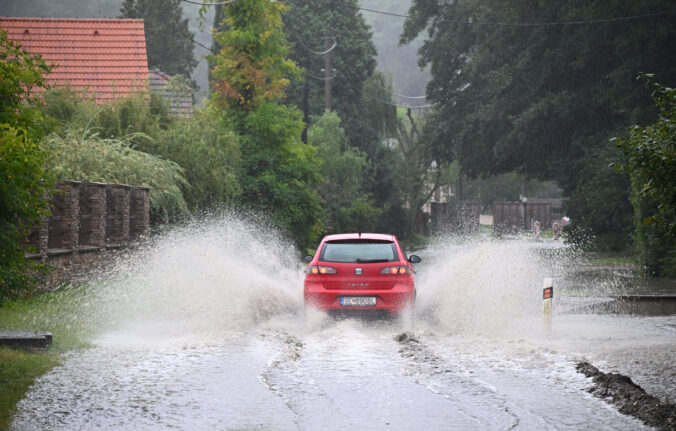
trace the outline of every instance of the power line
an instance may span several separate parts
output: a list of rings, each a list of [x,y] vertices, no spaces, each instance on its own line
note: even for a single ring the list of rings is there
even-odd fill
[[[311,53],[318,55],[324,55],[330,52],[337,46],[337,42],[335,37],[333,36],[327,36],[330,38],[334,40],[334,42],[332,46],[324,51],[318,52],[320,51],[315,51],[309,48],[299,39],[298,42],[301,46]]]
[[[409,99],[426,99],[427,97],[426,95],[418,96],[408,96],[400,94],[390,90],[390,89],[384,87],[375,82],[373,84],[377,87],[393,95],[404,98]]]
[[[323,77],[317,76],[313,74],[308,71],[305,72],[311,77],[315,79],[324,81],[331,80],[337,77],[338,75],[339,74],[334,74],[334,75],[327,78],[328,77]]]
[[[188,37],[189,41],[190,40],[197,45],[211,52],[211,48],[210,48],[203,44],[193,39]]]
[[[188,0],[181,0],[181,1],[193,4],[200,5],[208,6],[217,5],[225,5],[233,3],[233,2],[237,0],[231,0],[219,2],[207,2],[207,3]]]
[[[383,99],[378,98],[366,93],[364,93],[367,97],[373,100],[392,106],[403,108],[429,108],[434,106],[434,104],[416,105],[402,105],[383,100]]]
[[[436,22],[441,23],[448,23],[470,25],[505,26],[523,27],[546,26],[580,25],[609,22],[626,21],[668,15],[676,13],[676,9],[671,10],[645,14],[617,17],[602,18],[596,19],[550,22],[483,22],[465,21],[445,19],[441,19]],[[338,1],[333,1],[337,5],[361,10],[374,13],[402,18],[413,18],[412,16],[403,14],[394,13],[356,6]]]

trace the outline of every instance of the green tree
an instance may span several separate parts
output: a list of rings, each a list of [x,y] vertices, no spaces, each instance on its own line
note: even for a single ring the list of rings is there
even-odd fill
[[[414,0],[401,41],[410,41],[427,28],[428,37],[420,51],[420,64],[431,66],[432,79],[427,88],[428,97],[437,107],[429,124],[432,139],[427,143],[441,160],[459,160],[464,173],[473,177],[517,171],[528,178],[555,179],[562,187],[566,195],[575,198],[595,176],[603,183],[614,181],[615,201],[623,200],[628,209],[628,190],[623,187],[621,178],[609,171],[604,179],[599,171],[586,175],[580,171],[581,163],[592,155],[614,155],[606,146],[609,138],[616,135],[627,124],[647,122],[655,113],[654,107],[641,99],[641,90],[633,78],[639,71],[652,70],[669,81],[676,80],[676,30],[671,13],[650,15],[672,9],[668,0],[633,3],[620,0],[588,2],[532,2],[495,0],[440,2],[429,0]],[[576,206],[574,201],[585,201],[585,205],[603,205],[604,201],[587,201],[581,197],[572,201],[568,209],[575,223],[586,219],[584,206]],[[643,16],[642,18],[594,21],[596,18]],[[556,25],[538,23],[576,22],[590,21],[576,24]],[[615,224],[611,229],[620,234],[623,227]]]
[[[26,103],[33,88],[46,86],[43,76],[51,70],[40,57],[31,55],[17,44],[9,40],[5,31],[0,30],[0,303],[4,300],[29,290],[36,282],[27,271],[37,268],[26,259],[23,243],[33,226],[40,222],[40,217],[49,213],[47,194],[52,184],[52,177],[46,166],[51,154],[41,141],[46,129],[41,114]]]
[[[653,99],[660,112],[658,121],[646,127],[632,126],[629,139],[617,139],[617,145],[628,159],[624,169],[631,175],[632,191],[632,201],[635,212],[635,239],[638,252],[649,271],[659,275],[676,276],[676,89],[667,87],[651,82],[653,76],[648,76],[649,83],[653,89]]]
[[[372,168],[365,154],[358,149],[350,147],[338,116],[335,112],[326,111],[321,117],[313,119],[313,124],[308,132],[308,143],[316,148],[321,167],[321,173],[324,178],[323,183],[318,186],[318,190],[323,200],[323,204],[327,211],[327,230],[331,233],[351,231],[374,231],[383,212],[376,208],[371,198],[363,189],[363,183],[364,179]]]
[[[182,74],[188,80],[197,63],[193,56],[194,46],[194,33],[190,32],[188,26],[188,20],[182,18],[181,0],[124,0],[120,12],[120,18],[139,18],[144,20],[148,61],[149,68],[156,68],[170,75]]]
[[[421,138],[418,124],[419,120],[413,117],[411,109],[400,109],[398,121],[398,132],[394,141],[397,155],[396,169],[399,174],[395,182],[397,189],[396,195],[402,199],[401,205],[404,210],[406,221],[405,227],[407,234],[420,233],[414,232],[416,219],[423,205],[429,201],[435,192],[445,181],[444,175],[445,167],[437,164],[427,146],[421,145]]]
[[[301,0],[288,0],[289,11],[284,14],[284,30],[288,35],[291,46],[290,58],[303,68],[304,74],[292,80],[286,102],[298,106],[304,111],[306,123],[310,116],[321,116],[325,109],[325,81],[315,77],[324,78],[325,56],[311,52],[324,52],[327,47],[326,37],[329,45],[336,44],[335,48],[330,52],[332,70],[330,75],[335,77],[331,79],[332,106],[342,120],[343,127],[351,144],[364,150],[379,138],[370,126],[369,119],[371,114],[366,108],[364,86],[374,71],[376,50],[371,39],[370,30],[359,10],[357,0],[348,0],[339,4],[329,0],[320,0],[309,2]]]
[[[175,162],[183,168],[189,186],[184,188],[185,199],[191,211],[211,209],[211,208],[234,203],[241,191],[237,176],[239,172],[241,158],[238,139],[232,131],[227,129],[222,119],[210,110],[198,110],[193,117],[176,121],[170,128],[163,132],[156,142],[153,153]]]
[[[313,188],[321,180],[314,148],[301,142],[301,133],[303,128],[302,115],[299,110],[279,104],[290,77],[298,74],[298,69],[294,62],[286,58],[288,46],[282,27],[281,13],[287,8],[282,3],[265,0],[239,0],[224,7],[224,31],[214,32],[214,40],[222,47],[219,53],[211,58],[212,69],[213,105],[223,111],[223,118],[239,136],[242,158],[242,171],[240,178],[243,203],[269,210],[278,225],[293,235],[299,245],[309,246],[314,244],[322,230],[323,211],[320,204],[320,198]]]

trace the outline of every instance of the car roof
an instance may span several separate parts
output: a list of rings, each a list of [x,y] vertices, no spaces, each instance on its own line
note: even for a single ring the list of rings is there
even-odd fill
[[[392,241],[396,241],[396,237],[391,234],[365,233],[344,233],[340,234],[336,234],[328,235],[324,238],[324,242],[329,241],[351,240],[360,239],[371,240]]]

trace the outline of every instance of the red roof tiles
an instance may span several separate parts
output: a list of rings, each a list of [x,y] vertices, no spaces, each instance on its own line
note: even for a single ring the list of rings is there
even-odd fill
[[[148,86],[148,69],[143,20],[129,19],[13,18],[0,18],[0,27],[7,31],[9,39],[19,42],[26,50],[33,54],[41,54],[47,63],[57,65],[47,77],[49,84],[55,87],[69,87],[83,92],[101,102],[128,95]]]

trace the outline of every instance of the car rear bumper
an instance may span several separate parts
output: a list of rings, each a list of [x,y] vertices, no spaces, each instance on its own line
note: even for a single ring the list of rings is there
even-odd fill
[[[380,290],[342,289],[325,289],[321,283],[306,283],[304,291],[305,302],[306,306],[310,306],[325,312],[333,310],[380,310],[389,312],[392,315],[396,315],[415,302],[415,289],[406,284],[395,284],[393,288]],[[339,299],[344,296],[376,296],[376,305],[367,307],[342,306]]]

